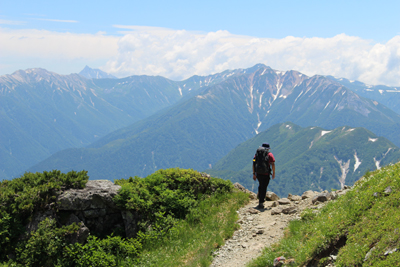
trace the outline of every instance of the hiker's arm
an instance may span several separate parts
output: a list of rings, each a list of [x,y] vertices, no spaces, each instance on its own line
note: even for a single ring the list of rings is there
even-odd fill
[[[272,174],[272,179],[276,178],[275,177],[275,162],[271,162],[272,169],[273,173]]]

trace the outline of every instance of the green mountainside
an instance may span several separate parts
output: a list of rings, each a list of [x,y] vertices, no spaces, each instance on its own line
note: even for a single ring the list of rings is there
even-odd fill
[[[87,79],[78,74],[60,75],[41,69],[29,69],[24,71],[20,70],[10,75],[0,76],[0,123],[1,127],[0,136],[0,179],[6,179],[14,177],[20,174],[29,167],[48,157],[52,154],[63,149],[81,147],[89,144],[111,132],[145,118],[156,112],[196,93],[198,89],[223,80],[233,74],[243,70],[229,71],[218,74],[203,77],[195,76],[183,81],[175,82],[162,77],[140,76],[133,76],[121,79]]]
[[[335,200],[326,204],[323,208],[315,210],[309,209],[303,212],[300,220],[291,221],[285,232],[285,237],[278,243],[269,248],[265,248],[261,256],[247,266],[253,267],[272,267],[275,258],[283,256],[293,262],[291,266],[373,266],[377,267],[390,266],[399,266],[400,256],[399,248],[400,244],[400,215],[399,211],[400,201],[400,162],[375,171],[367,173],[349,192]]]
[[[311,127],[303,128],[292,123],[283,123],[276,125],[239,145],[214,165],[212,169],[206,170],[211,175],[238,182],[253,191],[257,192],[258,183],[252,180],[252,160],[256,150],[261,144],[266,142],[270,143],[272,152],[276,160],[276,178],[270,182],[268,189],[283,197],[289,193],[300,194],[310,189],[317,191],[339,189],[344,185],[352,185],[367,171],[371,171],[386,165],[400,160],[400,149],[383,137],[379,137],[364,128],[340,127],[328,131],[318,127]]]
[[[190,168],[201,170],[212,168],[215,163],[238,145],[275,124],[290,121],[303,127],[318,126],[329,130],[346,125],[353,127],[364,127],[378,135],[387,138],[399,146],[400,116],[386,107],[374,101],[363,98],[339,84],[323,76],[308,77],[296,71],[279,72],[263,65],[258,65],[250,69],[216,75],[220,79],[204,79],[212,83],[187,98],[182,98],[179,102],[127,127],[115,131],[84,148],[75,148],[59,152],[27,170],[32,172],[56,169],[66,172],[72,170],[87,170],[93,179],[107,179],[126,178],[133,174],[143,177],[157,170],[171,167]],[[98,82],[109,83],[108,87],[113,87],[118,80],[106,79]],[[185,82],[180,88],[186,87],[190,80],[195,81],[195,76]]]

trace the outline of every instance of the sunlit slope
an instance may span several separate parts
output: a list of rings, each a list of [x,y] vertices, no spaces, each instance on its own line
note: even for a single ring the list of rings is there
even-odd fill
[[[400,213],[398,212],[400,204],[400,162],[366,174],[348,193],[329,203],[321,209],[304,211],[300,220],[292,221],[289,226],[284,239],[271,248],[267,248],[260,257],[248,266],[273,266],[273,258],[283,255],[295,260],[295,266],[326,266],[330,264],[336,266],[398,266],[400,258],[399,248],[400,244]]]
[[[189,168],[200,170],[208,169],[239,144],[277,123],[291,121],[303,127],[318,126],[328,130],[347,125],[354,127],[365,127],[379,136],[383,136],[394,142],[399,142],[400,116],[383,105],[361,97],[341,85],[322,76],[308,77],[296,71],[281,72],[262,65],[258,65],[253,68],[223,75],[224,79],[200,90],[193,97],[184,98],[176,104],[159,112],[154,115],[127,127],[113,132],[84,149],[58,153],[30,169],[30,171],[41,171],[50,169],[61,169],[62,171],[86,169],[93,179],[110,179],[128,177],[132,175],[145,176],[159,169],[174,167]]]
[[[276,179],[270,183],[269,189],[284,197],[287,193],[299,194],[310,189],[319,191],[324,190],[339,189],[344,185],[352,185],[368,170],[373,170],[400,160],[400,149],[385,138],[377,136],[364,128],[341,127],[331,130],[326,130],[319,127],[311,127],[303,128],[290,122],[276,125],[239,145],[214,165],[213,169],[206,171],[211,174],[243,184],[249,188],[256,190],[251,179],[252,159],[258,146],[265,142],[269,142],[271,146],[271,151],[274,155],[276,160]]]

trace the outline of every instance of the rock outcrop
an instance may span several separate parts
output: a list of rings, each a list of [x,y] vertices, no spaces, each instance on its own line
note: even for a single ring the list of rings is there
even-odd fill
[[[238,183],[236,183],[232,186],[235,186],[233,187],[241,191],[249,194],[250,199],[256,199],[257,197],[257,195],[253,192],[245,188],[245,187]]]
[[[121,187],[108,180],[93,180],[87,182],[85,189],[72,189],[62,192],[57,199],[58,216],[59,222],[63,225],[67,225],[75,222],[81,224],[81,229],[86,227],[92,232],[103,235],[110,234],[117,229],[124,229],[123,217],[120,209],[118,209],[113,201],[113,198]]]
[[[89,180],[84,189],[71,189],[58,192],[56,202],[49,207],[44,211],[37,212],[32,216],[32,220],[26,227],[28,233],[37,230],[39,223],[46,218],[55,219],[59,225],[68,225],[75,223],[80,227],[78,231],[75,235],[71,236],[69,241],[73,243],[78,242],[83,244],[90,233],[94,233],[101,236],[105,236],[115,232],[130,237],[134,237],[138,230],[138,221],[141,217],[135,212],[121,209],[116,206],[113,199],[121,187],[108,180]]]

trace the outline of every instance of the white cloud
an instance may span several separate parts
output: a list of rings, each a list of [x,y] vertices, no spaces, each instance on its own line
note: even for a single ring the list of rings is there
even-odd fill
[[[233,35],[226,31],[221,31],[205,33],[195,33],[182,30],[176,30],[138,26],[119,26],[114,27],[132,30],[124,35],[118,42],[118,55],[109,61],[102,69],[120,77],[137,74],[159,75],[179,80],[189,77],[195,74],[205,75],[229,69],[249,67],[258,63],[263,63],[275,69],[285,70],[294,69],[309,75],[317,74],[338,76],[373,84],[379,84],[400,85],[400,36],[396,36],[384,44],[375,44],[371,41],[343,34],[338,35],[331,38],[301,38],[289,36],[282,39],[272,39]]]
[[[164,76],[178,81],[194,75],[206,75],[223,71],[227,69],[246,68],[261,62],[277,70],[297,70],[307,75],[321,74],[337,76],[372,84],[400,85],[400,36],[396,36],[384,44],[342,34],[329,38],[302,38],[289,36],[281,39],[273,39],[234,35],[226,31],[211,32],[207,33],[168,29],[157,27],[113,25],[122,31],[123,37],[109,36],[102,32],[95,34],[84,34],[64,33],[41,30],[15,30],[0,28],[0,58],[3,62],[0,68],[5,70],[4,63],[15,70],[25,68],[24,62],[46,59],[59,66],[79,71],[84,65],[94,63],[90,67],[98,68],[120,77],[143,74]],[[45,64],[33,67],[49,68]]]

